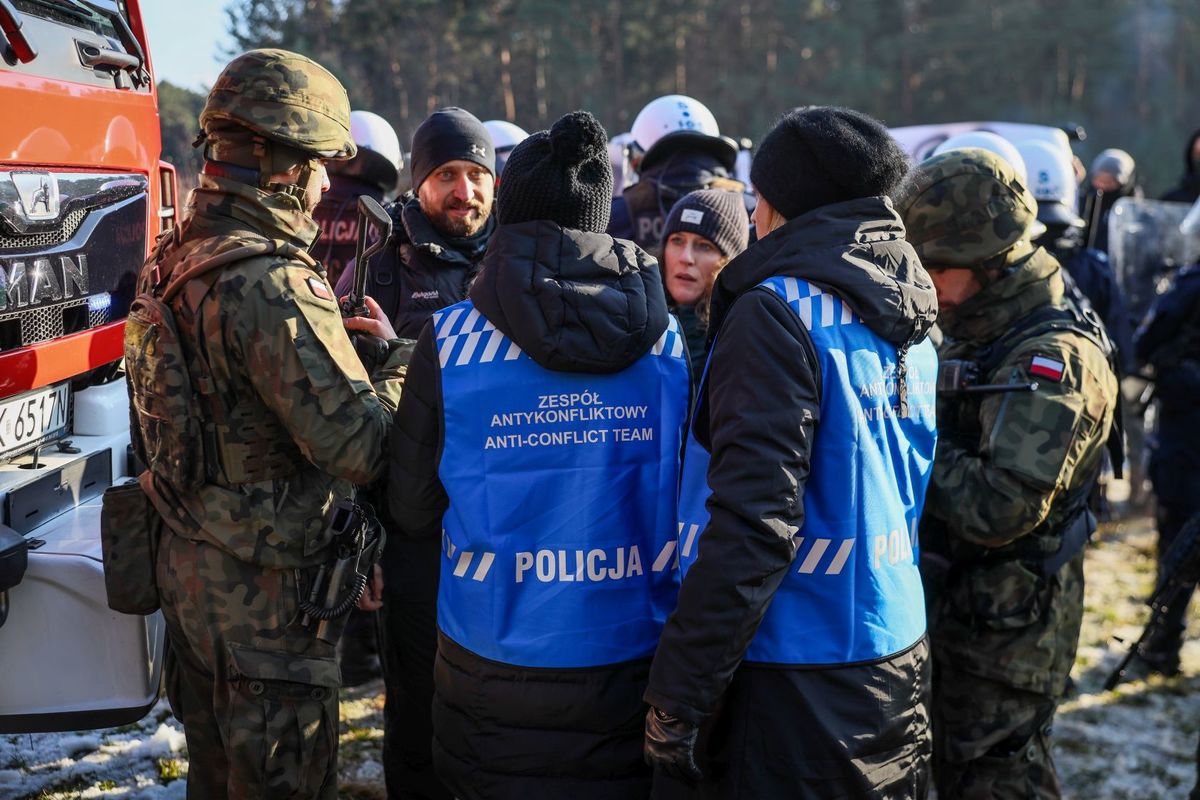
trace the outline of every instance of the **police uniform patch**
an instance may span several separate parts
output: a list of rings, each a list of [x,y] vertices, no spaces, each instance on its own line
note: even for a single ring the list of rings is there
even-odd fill
[[[1061,382],[1065,366],[1063,362],[1045,356],[1035,355],[1032,359],[1029,370],[1030,374],[1036,376],[1057,382]]]
[[[333,300],[332,293],[325,282],[317,277],[309,277],[307,280],[308,285],[313,294],[318,298],[329,301]]]

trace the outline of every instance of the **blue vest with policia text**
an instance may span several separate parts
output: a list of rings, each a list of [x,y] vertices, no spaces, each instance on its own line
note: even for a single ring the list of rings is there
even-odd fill
[[[810,473],[803,493],[804,521],[796,536],[797,554],[744,658],[748,662],[796,665],[836,665],[870,662],[898,653],[917,642],[925,633],[926,623],[916,532],[932,467],[936,438],[935,415],[936,353],[928,340],[907,350],[906,361],[909,417],[897,414],[897,348],[874,333],[840,298],[794,277],[776,277],[759,284],[783,298],[800,319],[814,343],[821,377],[820,417],[813,441]],[[710,493],[706,477],[710,454],[689,434],[684,459],[678,531],[681,568],[685,574],[703,546],[702,533],[710,520],[705,505]]]
[[[678,591],[675,531],[679,457],[686,419],[689,378],[681,332],[674,317],[654,348],[627,368],[611,375],[545,370],[490,323],[468,300],[433,315],[439,357],[444,439],[438,473],[450,501],[444,519],[437,622],[443,634],[475,654],[500,663],[525,667],[570,668],[615,664],[651,656]]]

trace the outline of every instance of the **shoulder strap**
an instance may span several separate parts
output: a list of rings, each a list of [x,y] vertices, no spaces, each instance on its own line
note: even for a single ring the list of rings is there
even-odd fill
[[[976,359],[982,374],[990,374],[1021,341],[1055,331],[1069,331],[1084,337],[1094,344],[1104,353],[1112,368],[1116,370],[1115,349],[1102,323],[1089,305],[1080,304],[1074,297],[1066,295],[1064,307],[1052,306],[1039,309],[1016,321],[1011,329],[981,351]]]
[[[263,240],[214,255],[191,266],[178,276],[173,276],[165,289],[161,298],[163,302],[169,304],[188,282],[204,275],[218,268],[234,262],[263,255],[276,254],[296,258],[315,268],[317,263],[310,254],[294,245],[278,240]]]
[[[1021,340],[1042,335],[1054,331],[1070,331],[1091,341],[1101,350],[1118,381],[1121,377],[1116,350],[1103,324],[1094,310],[1072,281],[1068,280],[1064,307],[1052,306],[1038,310],[1018,320],[1008,332],[985,348],[976,359],[982,375],[990,375]],[[1125,455],[1123,419],[1123,400],[1118,386],[1116,405],[1106,444],[1115,478],[1122,478]]]

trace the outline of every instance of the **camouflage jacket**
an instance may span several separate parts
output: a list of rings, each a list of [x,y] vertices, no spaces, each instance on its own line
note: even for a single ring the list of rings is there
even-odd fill
[[[1052,330],[1019,339],[990,372],[979,377],[981,383],[1039,383],[1037,392],[942,395],[938,403],[939,442],[922,525],[923,544],[930,529],[945,539],[934,545],[950,559],[951,570],[934,629],[935,652],[966,671],[1051,695],[1060,692],[1074,656],[1082,610],[1082,554],[1048,579],[1037,573],[1036,554],[1057,552],[1065,524],[1080,510],[1084,492],[1100,468],[1117,398],[1117,382],[1104,351],[1088,337],[1070,330]],[[1064,304],[1064,286],[1059,263],[1044,250],[1018,245],[1005,275],[938,320],[946,339],[938,350],[941,359],[970,358],[1041,308]]]
[[[203,349],[220,402],[233,412],[222,422],[200,408],[207,429],[221,437],[220,457],[227,460],[267,446],[280,451],[269,479],[239,482],[222,477],[237,472],[237,465],[226,464],[196,490],[185,490],[151,474],[149,493],[168,526],[183,537],[210,542],[244,561],[274,568],[304,567],[324,560],[329,542],[324,519],[333,501],[354,495],[354,486],[374,480],[383,467],[388,432],[399,398],[410,348],[396,347],[374,377],[368,377],[347,335],[323,269],[297,258],[268,255],[236,261],[186,285],[175,316],[185,353]],[[266,237],[307,249],[317,236],[317,224],[286,194],[268,194],[236,182],[204,175],[189,202],[190,216],[179,235],[160,242],[161,260],[151,257],[139,276],[139,291],[153,284],[154,270],[159,263],[176,274],[208,257]]]

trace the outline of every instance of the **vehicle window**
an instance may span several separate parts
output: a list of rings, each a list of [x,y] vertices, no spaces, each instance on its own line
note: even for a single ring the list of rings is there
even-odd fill
[[[143,47],[133,35],[127,22],[125,4],[116,0],[10,0],[12,9],[22,18],[24,32],[37,56],[23,62],[10,60],[0,67],[47,77],[121,89],[149,91],[151,79],[146,67]]]
[[[63,24],[81,28],[111,39],[116,47],[124,48],[111,18],[73,0],[13,0],[13,5],[22,13],[54,21]]]

